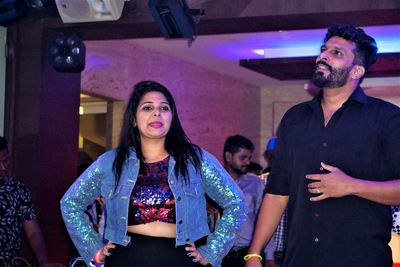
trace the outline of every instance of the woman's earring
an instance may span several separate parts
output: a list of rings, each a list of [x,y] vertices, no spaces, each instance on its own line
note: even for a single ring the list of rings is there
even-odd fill
[[[133,127],[136,127],[137,125],[135,119],[133,122]]]

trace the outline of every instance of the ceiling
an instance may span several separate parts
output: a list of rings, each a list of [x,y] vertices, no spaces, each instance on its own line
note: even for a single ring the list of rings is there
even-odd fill
[[[61,23],[55,5],[48,7],[46,15],[39,14],[48,18],[45,24],[52,31],[58,30],[74,32],[84,40],[118,40],[143,46],[173,57],[198,65],[256,86],[264,86],[297,83],[301,80],[308,80],[313,59],[317,54],[327,27],[337,22],[358,25],[364,28],[367,33],[376,38],[380,52],[385,52],[385,62],[379,65],[379,77],[385,76],[390,78],[379,79],[396,86],[400,85],[398,69],[400,44],[400,9],[398,4],[375,2],[366,7],[363,0],[352,1],[348,6],[344,7],[341,0],[329,1],[329,6],[324,6],[324,1],[273,1],[263,4],[263,0],[251,0],[229,1],[229,9],[226,1],[185,0],[189,3],[205,3],[206,16],[200,20],[197,28],[199,35],[190,48],[186,39],[168,40],[161,37],[160,29],[148,11],[148,0],[126,1],[120,20],[110,22]],[[297,2],[302,2],[304,6],[296,6]],[[298,60],[297,66],[293,60]]]
[[[322,41],[327,29],[311,29],[309,30],[296,30],[231,34],[201,35],[189,46],[187,41],[183,39],[174,40],[161,38],[152,38],[130,39],[126,42],[143,46],[164,54],[201,66],[221,74],[230,76],[250,84],[257,86],[275,85],[282,84],[284,79],[284,84],[296,83],[300,80],[307,80],[310,75],[315,57],[318,53]],[[390,79],[393,85],[400,85],[400,30],[400,25],[390,25],[363,27],[365,31],[376,39],[379,51],[384,53],[371,71],[375,73],[369,77],[398,77]]]

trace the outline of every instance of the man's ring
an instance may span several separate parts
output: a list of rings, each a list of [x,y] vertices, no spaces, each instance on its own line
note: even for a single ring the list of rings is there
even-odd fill
[[[316,189],[317,193],[320,194],[321,193],[319,189]]]

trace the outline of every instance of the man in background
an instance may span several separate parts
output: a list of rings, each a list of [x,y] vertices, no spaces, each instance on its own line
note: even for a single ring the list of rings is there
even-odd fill
[[[283,214],[279,224],[275,232],[275,243],[276,243],[274,255],[274,260],[277,267],[283,266],[282,265],[285,253],[286,242],[287,234],[287,208]],[[270,173],[273,159],[273,155],[276,148],[277,140],[278,140],[277,136],[272,136],[268,141],[266,146],[266,150],[264,151],[263,155],[268,165],[264,170],[262,176],[264,181],[267,182],[269,174]]]
[[[265,161],[266,159],[267,165],[267,166],[263,171],[264,174],[268,175],[271,169],[273,156],[273,152],[276,147],[277,138],[275,135],[268,140],[266,147],[266,149],[263,154]]]
[[[251,161],[248,167],[248,172],[249,174],[253,174],[258,176],[262,175],[263,168],[259,163],[252,161]]]
[[[248,219],[238,236],[233,247],[223,260],[221,267],[242,267],[246,264],[243,258],[246,255],[250,245],[260,205],[262,201],[265,184],[261,178],[253,174],[247,174],[249,165],[250,164],[254,147],[253,143],[248,139],[240,135],[235,135],[227,138],[225,142],[223,154],[224,160],[224,167],[241,189],[245,197],[248,210]],[[275,267],[273,256],[275,244],[272,240],[265,248],[263,255],[264,257],[265,267]]]
[[[10,155],[9,154],[7,141],[4,137],[0,137],[0,267],[11,267],[19,265],[13,263],[18,255],[20,251],[22,232],[24,232],[37,259],[39,266],[46,266],[47,258],[42,232],[36,220],[37,216],[34,210],[29,190],[25,185],[9,176]]]

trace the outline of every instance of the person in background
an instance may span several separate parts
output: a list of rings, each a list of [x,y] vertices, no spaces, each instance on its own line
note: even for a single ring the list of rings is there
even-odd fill
[[[221,267],[243,267],[245,264],[244,256],[246,255],[250,245],[255,225],[258,212],[262,201],[265,184],[264,181],[257,176],[252,174],[247,174],[249,165],[251,160],[254,149],[253,143],[248,139],[240,135],[235,135],[227,138],[224,145],[223,155],[225,168],[241,189],[245,197],[248,210],[246,223],[239,233],[238,238],[236,239],[233,247],[223,260]],[[264,248],[265,267],[273,267],[275,266],[273,257],[275,245],[273,241]]]
[[[391,238],[392,218],[390,205],[398,205],[400,201],[400,108],[382,100],[366,96],[360,84],[369,68],[376,60],[377,48],[375,40],[359,28],[349,25],[333,25],[328,30],[316,62],[312,79],[315,85],[323,89],[312,100],[295,106],[288,110],[280,123],[279,136],[267,188],[259,216],[252,244],[249,251],[246,267],[262,266],[257,258],[264,245],[271,237],[286,207],[288,207],[288,231],[286,251],[283,264],[284,267],[304,266],[311,267],[361,266],[365,267],[392,266],[391,250],[388,244]]]
[[[22,183],[14,179],[9,175],[10,157],[7,140],[0,136],[0,267],[13,267],[15,259],[18,257],[21,245],[22,234],[24,233],[36,257],[38,263],[40,267],[44,267],[48,260],[42,232],[37,221],[37,217],[28,188]]]
[[[268,175],[271,169],[273,156],[273,152],[276,147],[277,137],[278,136],[272,136],[268,141],[266,147],[266,149],[263,154],[264,158],[265,159],[267,163],[267,167],[262,171],[262,173]]]
[[[249,173],[259,176],[262,174],[263,167],[259,164],[253,161],[251,161],[248,167],[248,173],[251,174]]]
[[[61,199],[61,212],[72,240],[80,253],[90,266],[125,267],[131,267],[133,262],[136,267],[166,267],[211,265],[216,267],[220,265],[223,257],[231,248],[240,228],[246,220],[246,208],[244,198],[239,188],[220,164],[212,155],[190,142],[181,125],[173,97],[167,88],[155,81],[142,81],[135,85],[126,109],[118,148],[104,153],[78,178]],[[107,212],[104,233],[108,243],[104,245],[84,214],[85,208],[100,195],[104,196]],[[214,232],[210,233],[207,221],[205,193],[223,209],[223,215],[217,223]],[[199,239],[207,237],[205,244],[199,244]]]
[[[99,234],[101,238],[104,238],[104,219],[106,210],[105,206],[104,197],[102,196],[98,196],[93,203],[86,208],[85,213],[86,214],[94,229]]]
[[[275,232],[275,247],[274,258],[275,264],[279,267],[282,265],[285,252],[285,247],[287,236],[287,209],[285,209],[280,221]],[[264,151],[263,155],[269,166],[263,171],[262,178],[267,183],[269,174],[270,173],[273,159],[273,155],[276,147],[277,141],[278,140],[277,136],[272,136],[268,141],[266,146],[266,150]]]

